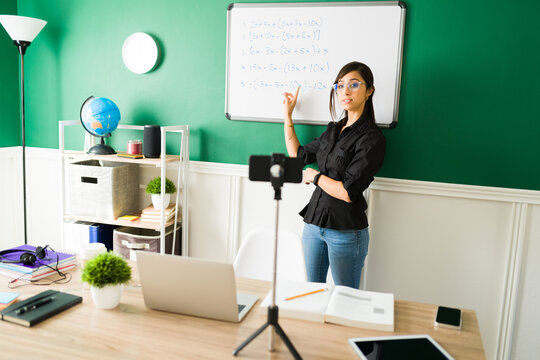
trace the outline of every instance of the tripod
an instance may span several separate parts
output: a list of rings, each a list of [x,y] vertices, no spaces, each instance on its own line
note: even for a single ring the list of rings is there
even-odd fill
[[[274,247],[273,270],[272,293],[272,299],[271,304],[268,308],[267,321],[235,349],[233,351],[233,355],[237,356],[239,352],[267,328],[270,326],[269,351],[274,351],[274,331],[280,337],[296,360],[301,359],[301,357],[279,324],[278,320],[279,316],[279,310],[275,303],[276,295],[277,252],[278,240],[279,199],[281,201],[281,188],[285,180],[285,166],[286,158],[281,154],[273,154],[270,160],[271,167],[270,168],[270,179],[275,192],[274,197],[276,201],[276,211],[275,230]],[[301,171],[303,164],[294,159],[296,168],[300,164],[300,179],[298,180],[295,178],[289,182],[301,182]],[[253,161],[251,156],[250,161],[250,179],[253,180],[256,175],[252,177],[251,169]],[[265,177],[262,181],[265,181]]]

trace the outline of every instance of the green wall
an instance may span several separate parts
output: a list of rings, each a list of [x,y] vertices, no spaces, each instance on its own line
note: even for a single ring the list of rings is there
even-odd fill
[[[0,124],[1,128],[0,133],[0,147],[21,146],[20,133],[19,93],[19,77],[18,52],[7,32],[0,25],[0,57]],[[13,15],[17,14],[17,0],[0,0],[0,14],[5,15]]]
[[[230,0],[199,0],[195,1],[141,0],[17,0],[19,14],[41,18],[49,22],[26,54],[28,141],[30,146],[57,148],[57,121],[61,119],[77,119],[80,105],[88,95],[104,96],[113,99],[121,110],[124,124],[190,124],[191,160],[245,164],[250,154],[266,154],[285,151],[282,126],[278,124],[228,121],[224,115],[226,29],[226,10]],[[387,157],[379,176],[395,178],[540,190],[540,121],[538,101],[540,97],[540,49],[538,42],[537,16],[540,11],[540,3],[532,0],[516,2],[505,1],[455,0],[450,1],[408,0],[399,123],[396,129],[384,131],[388,141]],[[163,59],[158,69],[145,75],[132,74],[122,65],[121,50],[124,41],[132,32],[149,32],[162,45]],[[298,131],[301,142],[306,142],[321,132],[324,127],[301,125]],[[354,34],[347,34],[354,46]]]

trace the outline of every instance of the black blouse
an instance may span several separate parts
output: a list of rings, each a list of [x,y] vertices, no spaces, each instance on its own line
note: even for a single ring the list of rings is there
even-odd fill
[[[368,119],[363,116],[351,126],[346,128],[340,133],[347,120],[346,118],[338,122],[331,122],[324,133],[310,143],[299,148],[297,157],[302,158],[305,164],[317,163],[321,174],[341,182],[348,193],[351,203],[332,197],[317,186],[310,201],[300,213],[304,218],[304,222],[316,225],[320,227],[339,230],[352,229],[356,230],[366,228],[368,224],[365,212],[367,205],[363,193],[374,179],[374,176],[382,166],[386,148],[386,140],[380,129],[375,125],[370,125]]]

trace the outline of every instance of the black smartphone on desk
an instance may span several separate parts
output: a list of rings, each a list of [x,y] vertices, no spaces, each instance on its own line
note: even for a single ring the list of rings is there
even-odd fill
[[[435,327],[443,327],[455,329],[460,330],[462,322],[462,312],[460,309],[441,306],[439,306],[435,317],[434,324]]]

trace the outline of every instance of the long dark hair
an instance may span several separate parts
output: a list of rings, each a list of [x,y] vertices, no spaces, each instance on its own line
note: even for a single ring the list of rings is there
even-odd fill
[[[366,89],[374,89],[371,95],[366,102],[362,116],[367,116],[370,123],[375,123],[375,117],[372,99],[375,91],[373,74],[371,70],[368,66],[363,63],[359,62],[351,62],[342,67],[342,68],[337,75],[334,84],[336,84],[347,74],[353,71],[357,71],[362,77],[366,83]],[[330,93],[330,101],[329,106],[331,117],[335,121],[337,117],[335,102],[335,91],[333,86]]]

